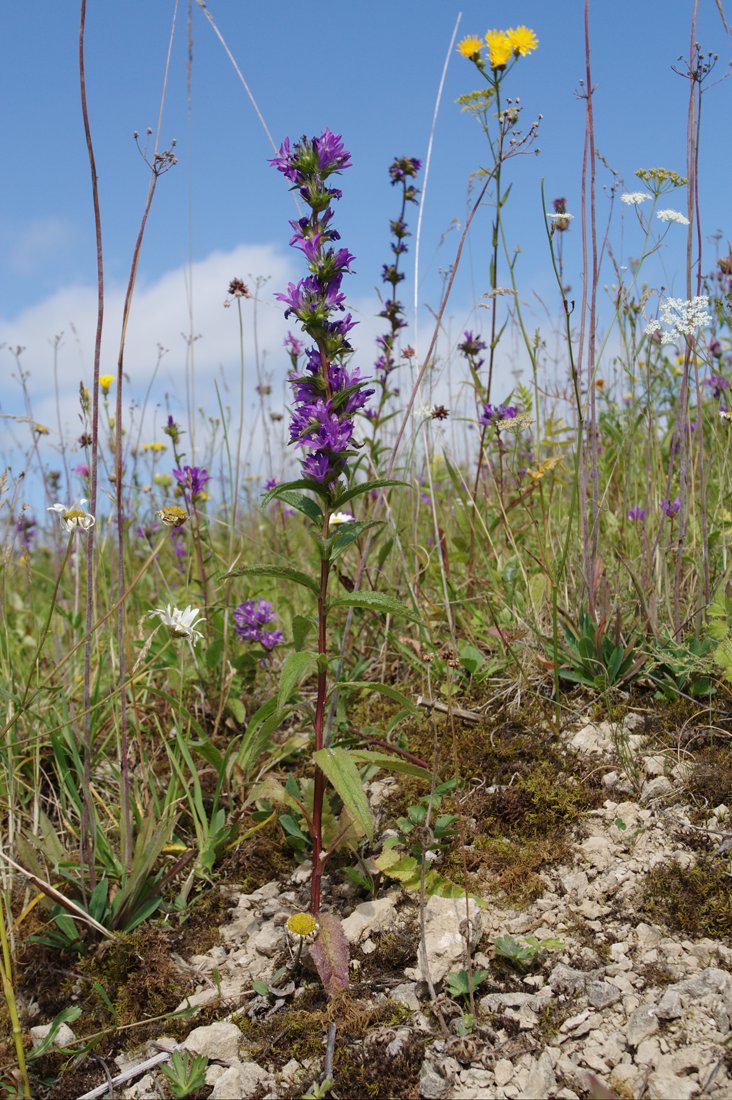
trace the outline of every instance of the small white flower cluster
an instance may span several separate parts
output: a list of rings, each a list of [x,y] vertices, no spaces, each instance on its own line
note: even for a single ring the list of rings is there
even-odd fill
[[[547,218],[550,220],[558,223],[563,222],[569,223],[574,219],[574,215],[568,212],[562,213],[547,212]]]
[[[694,336],[697,329],[711,324],[712,318],[708,310],[709,304],[708,296],[702,295],[689,300],[668,298],[660,305],[661,321],[653,319],[648,322],[644,333],[649,337],[659,333],[663,345],[675,343],[677,339]]]
[[[353,522],[355,518],[352,514],[344,512],[333,512],[329,518],[329,526],[337,526]]]
[[[642,192],[633,192],[631,193],[624,193],[621,197],[621,202],[627,205],[639,205],[653,197],[650,194]]]
[[[672,209],[665,209],[657,211],[656,217],[663,222],[673,222],[679,224],[689,226],[689,221],[687,217],[681,213]]]

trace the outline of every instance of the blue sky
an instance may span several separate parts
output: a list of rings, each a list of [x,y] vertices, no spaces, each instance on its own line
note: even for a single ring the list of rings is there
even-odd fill
[[[463,12],[458,37],[523,22],[537,31],[539,50],[515,66],[505,91],[524,105],[524,129],[541,112],[540,155],[516,158],[505,173],[515,183],[505,214],[511,247],[521,247],[518,280],[533,324],[556,309],[543,228],[540,183],[544,178],[547,197],[567,195],[570,211],[579,205],[584,116],[577,90],[585,72],[581,0],[453,3],[449,0],[350,0],[312,19],[302,4],[281,0],[255,5],[239,0],[210,0],[208,8],[240,67],[276,140],[329,128],[343,134],[354,164],[341,180],[344,196],[335,216],[344,242],[356,255],[356,273],[345,288],[363,321],[354,339],[365,371],[374,358],[374,289],[388,252],[388,220],[397,213],[397,192],[389,186],[387,168],[395,154],[425,158],[439,78],[457,16]],[[186,0],[180,0],[161,135],[163,148],[174,137],[179,163],[159,183],[142,255],[127,354],[131,396],[140,397],[151,377],[159,342],[169,349],[155,384],[154,400],[181,398],[190,307],[203,403],[215,377],[225,381],[237,366],[235,319],[221,307],[230,277],[262,277],[259,339],[276,389],[284,377],[281,309],[271,295],[302,272],[299,254],[287,249],[293,206],[283,178],[266,164],[272,150],[229,60],[195,1],[192,5],[193,50],[190,121],[187,94]],[[0,8],[0,33],[6,48],[0,78],[5,156],[0,224],[0,344],[26,346],[23,358],[37,419],[55,417],[50,342],[63,331],[58,363],[61,420],[73,421],[78,381],[91,379],[96,271],[92,211],[78,88],[78,5],[70,0],[26,0]],[[102,371],[114,372],[122,297],[148,180],[131,134],[156,125],[175,0],[88,1],[87,87],[100,182],[108,304]],[[591,15],[597,148],[632,191],[636,167],[660,165],[684,171],[687,84],[670,70],[680,54],[688,54],[691,0],[663,4],[593,0]],[[481,86],[477,72],[452,51],[436,129],[431,170],[424,200],[420,271],[420,307],[437,306],[442,271],[452,262],[471,172],[487,161],[479,126],[455,107],[456,96]],[[705,96],[700,178],[703,233],[710,267],[715,230],[732,237],[729,219],[730,81],[723,81]],[[449,314],[450,334],[483,323],[474,305],[488,286],[490,208],[477,220]],[[649,280],[683,291],[684,230],[672,225]],[[697,37],[703,48],[720,53],[716,76],[729,72],[730,47],[714,0],[701,0]],[[631,211],[618,209],[611,235],[617,255],[626,262],[641,239]],[[23,412],[10,354],[0,348],[0,406],[3,412]],[[569,281],[580,284],[578,223],[564,237]],[[601,225],[606,208],[602,187],[611,177],[599,169]],[[677,192],[665,204],[685,210],[685,195]],[[412,270],[401,296],[411,303]]]

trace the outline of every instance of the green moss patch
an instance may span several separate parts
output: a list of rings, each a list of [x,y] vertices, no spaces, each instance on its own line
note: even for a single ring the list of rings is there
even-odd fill
[[[683,868],[671,861],[654,868],[645,878],[642,889],[641,912],[644,919],[665,924],[671,930],[681,932],[688,936],[722,939],[732,937],[732,886],[726,861],[709,856],[690,868]]]

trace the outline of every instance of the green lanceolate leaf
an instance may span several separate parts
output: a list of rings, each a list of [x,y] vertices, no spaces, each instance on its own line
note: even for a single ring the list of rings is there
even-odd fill
[[[420,713],[419,708],[409,700],[409,698],[392,686],[378,682],[366,681],[347,681],[335,684],[332,690],[357,690],[374,691],[387,697],[395,702],[412,714],[416,715]]]
[[[289,700],[296,688],[310,675],[318,669],[318,656],[310,651],[304,650],[290,653],[285,660],[280,675],[280,686],[277,707],[281,710]]]
[[[257,564],[226,574],[227,578],[245,575],[266,576],[285,578],[311,590],[315,594],[319,594],[319,584],[315,579],[299,571],[286,566]]]
[[[351,749],[350,753],[355,762],[367,764],[388,771],[411,775],[428,781],[432,778],[429,770],[400,756],[369,750]]]
[[[317,629],[317,619],[312,617],[297,615],[292,618],[292,630],[293,642],[295,650],[299,651],[303,650],[306,639],[313,629]]]
[[[348,976],[349,954],[348,943],[340,920],[333,912],[320,913],[318,918],[319,930],[317,938],[310,948],[310,954],[326,991],[330,995],[346,990],[348,986]]]
[[[333,501],[331,506],[333,510],[338,510],[346,503],[364,493],[369,492],[375,489],[400,486],[404,487],[408,484],[400,480],[388,479],[375,479],[355,486],[341,494],[337,499]]]
[[[329,609],[340,607],[348,607],[359,608],[407,618],[417,622],[421,621],[420,617],[410,608],[397,599],[378,592],[364,591],[354,593],[346,597],[340,597],[329,601]]]
[[[288,490],[279,492],[278,498],[305,515],[315,523],[322,525],[323,519],[323,512],[315,501],[311,498],[300,492],[293,490]]]
[[[350,752],[340,747],[321,749],[313,754],[314,761],[321,769],[341,799],[347,811],[369,839],[373,839],[374,823],[358,770]]]
[[[305,489],[315,493],[325,500],[329,500],[329,490],[323,485],[312,479],[297,479],[297,480],[286,482],[276,486],[263,495],[262,500],[262,506],[265,507],[274,499],[283,499],[283,494],[294,490]]]

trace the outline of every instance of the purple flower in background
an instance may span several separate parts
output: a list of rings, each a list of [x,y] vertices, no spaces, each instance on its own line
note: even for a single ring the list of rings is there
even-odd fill
[[[661,501],[660,506],[661,510],[666,517],[673,518],[678,513],[681,507],[681,499],[677,496],[673,501],[669,500]]]
[[[290,379],[294,391],[295,405],[290,427],[290,442],[305,452],[301,463],[304,476],[329,489],[344,471],[354,447],[354,415],[364,406],[374,390],[367,390],[357,370],[348,371],[342,361],[353,352],[347,336],[356,323],[345,309],[345,295],[341,289],[343,274],[351,272],[354,257],[348,249],[331,247],[340,235],[331,225],[333,214],[330,203],[341,196],[338,190],[325,185],[326,178],[350,166],[350,156],[339,136],[326,129],[319,137],[303,138],[293,146],[287,138],[271,164],[288,178],[311,210],[310,216],[291,221],[294,234],[290,243],[304,253],[311,273],[275,296],[286,305],[285,317],[296,316],[313,343],[305,352],[304,372],[297,373],[299,357],[304,347],[290,334],[285,342],[294,367]]]
[[[179,442],[181,434],[181,430],[175,421],[172,415],[169,415],[165,426],[162,431],[172,440],[174,446]]]
[[[25,551],[30,551],[32,542],[36,535],[36,519],[22,511],[18,516],[15,522],[15,529],[19,536]]]
[[[464,331],[464,338],[462,342],[458,344],[458,349],[466,358],[474,358],[478,356],[480,352],[486,350],[487,345],[480,337],[475,335],[471,330]]]
[[[631,507],[628,511],[628,519],[635,522],[638,521],[642,521],[646,518],[647,510],[643,507],[637,504]]]
[[[72,468],[72,472],[76,474],[80,477],[85,478],[89,476],[90,470],[88,465],[84,463],[81,463],[76,466]]]
[[[715,374],[704,380],[705,384],[712,389],[714,398],[718,399],[723,391],[726,391],[729,387],[729,383],[727,379],[720,375]]]
[[[177,468],[173,470],[173,475],[178,483],[184,489],[185,495],[193,500],[200,497],[205,491],[206,484],[211,480],[211,477],[204,468],[186,466],[181,469]]]
[[[271,602],[260,598],[256,600],[252,599],[245,601],[236,608],[233,613],[236,633],[243,640],[259,643],[266,649],[270,650],[284,641],[281,630],[264,630],[276,621],[276,615]]]
[[[518,416],[520,410],[517,406],[507,405],[501,405],[495,406],[489,403],[484,405],[479,421],[482,425],[495,425],[499,430],[501,421],[512,420]]]
[[[392,184],[403,182],[407,178],[412,178],[417,175],[421,167],[422,162],[418,159],[413,157],[397,157],[389,168],[389,174]]]

